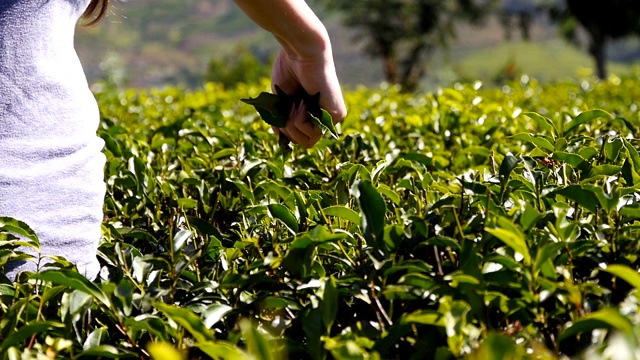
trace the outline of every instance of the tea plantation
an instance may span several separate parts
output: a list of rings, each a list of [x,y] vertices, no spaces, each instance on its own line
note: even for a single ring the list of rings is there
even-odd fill
[[[638,149],[640,122],[640,74],[601,82],[577,80],[543,86],[526,77],[499,89],[485,89],[480,83],[457,86],[426,94],[408,95],[391,88],[349,90],[346,94],[349,110],[337,140],[327,135],[313,149],[295,148],[289,155],[252,107],[239,101],[268,89],[268,83],[240,86],[230,91],[211,83],[197,92],[178,89],[97,92],[103,118],[99,134],[105,140],[107,196],[100,259],[104,267],[96,282],[83,278],[62,257],[38,274],[25,274],[15,283],[0,280],[0,354],[7,359],[284,359],[507,359],[606,358],[631,359],[640,357],[640,273],[640,156]],[[37,237],[20,221],[0,217],[0,266],[19,255],[18,246],[38,247]]]

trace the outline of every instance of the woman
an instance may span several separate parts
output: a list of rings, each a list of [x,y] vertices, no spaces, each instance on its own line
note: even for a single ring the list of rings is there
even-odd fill
[[[74,49],[73,40],[75,25],[82,16],[90,23],[98,22],[106,12],[108,0],[0,0],[0,216],[9,216],[28,223],[40,238],[42,255],[62,255],[75,264],[81,273],[93,280],[100,270],[96,255],[101,232],[102,211],[105,186],[103,179],[104,156],[101,152],[104,142],[95,134],[99,123],[99,112]],[[347,113],[335,71],[329,39],[325,28],[303,0],[235,0],[238,6],[256,23],[274,35],[282,48],[274,64],[272,82],[292,95],[302,89],[309,93],[321,92],[320,105],[331,113],[335,121],[341,121]],[[321,130],[308,121],[305,113],[292,109],[292,117],[281,131],[292,141],[307,147],[316,143],[322,135]],[[37,271],[35,262],[16,262],[6,266],[6,276],[13,280],[21,270]]]

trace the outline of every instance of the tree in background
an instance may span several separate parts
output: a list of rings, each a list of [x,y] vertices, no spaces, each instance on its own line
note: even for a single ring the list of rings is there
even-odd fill
[[[597,76],[602,79],[607,78],[606,63],[606,47],[609,40],[634,35],[640,35],[640,1],[636,0],[565,0],[564,4],[551,1],[547,7],[553,17],[561,23],[561,30],[564,36],[573,42],[577,41],[576,30],[580,24],[589,37],[589,53],[594,58]]]
[[[596,63],[597,74],[601,78],[606,78],[606,69],[605,65],[606,59],[606,45],[608,40],[622,37],[634,34],[635,35],[640,35],[640,1],[636,0],[567,0],[568,7],[571,12],[588,32],[590,37],[589,51]]]
[[[364,42],[367,54],[382,59],[385,77],[388,82],[401,85],[405,91],[414,91],[425,73],[425,66],[428,55],[439,46],[446,46],[455,35],[454,25],[461,19],[477,25],[488,14],[495,0],[357,0],[325,0],[330,9],[342,10],[345,25],[357,30],[356,39]]]
[[[238,83],[255,83],[270,76],[271,72],[271,64],[273,61],[273,56],[266,56],[262,58],[256,55],[249,49],[245,46],[240,45],[234,49],[232,53],[221,58],[215,58],[210,61],[206,72],[204,76],[204,81],[220,83],[227,88],[235,87]]]
[[[498,12],[502,24],[505,30],[505,35],[508,41],[512,38],[513,20],[515,18],[517,23],[517,27],[520,31],[523,39],[526,41],[530,40],[531,36],[530,32],[534,17],[536,16],[539,10],[538,1],[534,0],[504,0],[503,3]]]

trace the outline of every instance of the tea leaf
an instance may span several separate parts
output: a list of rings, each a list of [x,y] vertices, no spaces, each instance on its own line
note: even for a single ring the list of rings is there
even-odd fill
[[[309,113],[310,118],[312,119],[314,123],[324,130],[330,132],[334,139],[339,139],[339,135],[337,130],[333,122],[332,117],[326,110],[322,109],[322,113],[321,117],[317,117],[310,112]]]
[[[339,301],[339,296],[335,279],[332,277],[329,278],[324,281],[324,289],[320,306],[323,322],[327,328],[327,332],[329,332],[335,320],[338,311]]]
[[[553,159],[565,162],[572,166],[576,168],[581,168],[586,164],[586,160],[584,158],[579,155],[565,152],[557,151],[553,153]]]
[[[531,143],[538,147],[552,152],[555,148],[551,141],[547,139],[544,135],[537,135],[526,133],[520,133],[513,136],[514,139],[523,141]]]
[[[363,215],[362,220],[362,227],[365,232],[365,236],[370,239],[375,239],[375,241],[382,241],[384,233],[386,206],[384,201],[371,182],[364,180],[357,180],[352,187],[352,194],[357,200]]]
[[[279,204],[271,204],[267,206],[269,213],[272,218],[276,218],[282,221],[290,231],[294,234],[298,232],[299,230],[298,220],[296,218],[287,207]]]
[[[75,290],[80,291],[91,296],[109,308],[112,304],[106,294],[96,285],[80,274],[74,271],[60,269],[58,270],[49,270],[34,274],[30,276],[33,279],[47,281],[57,285],[63,285]]]
[[[258,97],[241,99],[241,101],[253,106],[265,122],[270,125],[278,128],[282,128],[286,126],[287,118],[291,103],[289,102],[279,94],[272,94],[265,92],[261,92]]]
[[[240,322],[240,327],[242,331],[242,334],[247,344],[248,351],[255,359],[268,360],[275,360],[280,359],[276,355],[273,347],[264,335],[260,333],[254,325],[247,319],[245,319]]]
[[[606,308],[584,316],[578,320],[560,334],[559,341],[563,341],[572,338],[577,335],[590,332],[596,329],[614,329],[629,334],[633,329],[633,328],[629,320],[614,309]]]
[[[52,321],[43,321],[41,322],[34,322],[25,325],[21,327],[16,331],[10,333],[0,344],[0,353],[5,353],[10,347],[17,346],[20,342],[25,340],[31,337],[31,336],[45,332],[53,328],[64,328],[64,324],[58,322]]]
[[[563,196],[571,200],[576,202],[593,213],[596,213],[599,202],[598,197],[590,189],[586,189],[579,185],[569,185],[569,186],[556,190],[550,194],[558,194]]]
[[[553,135],[557,135],[557,130],[552,120],[544,116],[534,112],[526,112],[521,115],[526,116],[530,118],[535,121],[541,127]]]
[[[356,212],[345,206],[335,205],[322,209],[322,211],[325,215],[338,217],[356,224],[360,225],[362,220],[360,215]]]
[[[208,356],[213,359],[220,360],[244,360],[249,359],[251,355],[233,346],[232,344],[220,342],[206,342],[202,343],[196,343],[195,346]]]
[[[201,319],[190,310],[177,307],[172,305],[157,302],[152,305],[170,319],[184,328],[199,342],[214,341],[213,333],[205,326]]]
[[[0,231],[5,231],[19,235],[31,240],[30,242],[26,242],[22,245],[32,247],[38,251],[40,251],[40,245],[39,240],[35,232],[25,223],[15,219],[8,217],[0,217]]]
[[[573,119],[564,125],[564,133],[566,134],[570,132],[579,126],[587,123],[595,119],[600,118],[604,118],[608,120],[614,120],[613,116],[609,113],[603,110],[597,109],[586,111],[581,113]]]
[[[640,290],[640,274],[636,271],[628,267],[628,266],[616,264],[611,264],[613,265],[608,265],[604,268],[602,270],[612,274],[622,279],[634,287],[638,290]]]
[[[523,263],[527,266],[531,264],[531,256],[529,252],[529,249],[523,234],[518,230],[516,226],[507,219],[501,217],[498,221],[502,228],[489,228],[485,230],[502,241],[516,252],[523,256]]]

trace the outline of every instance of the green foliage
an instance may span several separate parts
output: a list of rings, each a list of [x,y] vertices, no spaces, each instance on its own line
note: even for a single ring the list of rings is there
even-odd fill
[[[365,0],[361,1],[339,0],[324,0],[330,9],[338,9],[343,15],[345,25],[357,30],[359,40],[363,40],[368,54],[382,61],[386,79],[389,83],[401,85],[406,91],[414,91],[425,72],[425,64],[428,57],[438,46],[446,46],[455,35],[455,23],[464,20],[474,23],[480,22],[489,11],[495,1],[491,0],[478,3],[466,0],[447,1],[421,0],[416,1],[398,0]]]
[[[595,0],[567,0],[562,2],[558,1],[550,1],[541,7],[546,9],[556,21],[560,22],[560,32],[565,38],[574,43],[579,43],[578,28],[580,24],[588,36],[588,51],[596,63],[596,73],[602,79],[607,78],[606,61],[606,47],[609,40],[623,37],[640,35],[640,3],[633,0],[620,0],[613,2],[606,2]]]
[[[209,63],[204,78],[205,81],[218,83],[222,84],[226,87],[234,87],[241,83],[256,83],[265,78],[270,77],[271,71],[271,65],[273,61],[273,57],[271,56],[261,59],[257,56],[249,49],[243,46],[238,46],[232,53],[222,57],[212,59]]]
[[[194,93],[175,89],[111,91],[97,94],[104,115],[99,132],[105,142],[107,195],[100,257],[103,267],[96,282],[85,279],[60,257],[47,271],[0,283],[0,349],[5,357],[188,359],[351,359],[554,358],[560,355],[596,358],[619,349],[637,349],[640,338],[640,321],[637,316],[639,276],[640,160],[638,149],[640,78],[630,77],[601,83],[582,80],[543,87],[532,79],[487,91],[478,83],[410,97],[394,88],[346,92],[350,115],[339,125],[340,139],[325,137],[312,149],[294,148],[291,159],[279,158],[277,141],[255,110],[238,99],[256,96],[269,85],[240,85],[231,91],[213,83]],[[20,256],[20,246],[29,245],[38,251],[37,239],[24,223],[0,217],[0,266]]]

